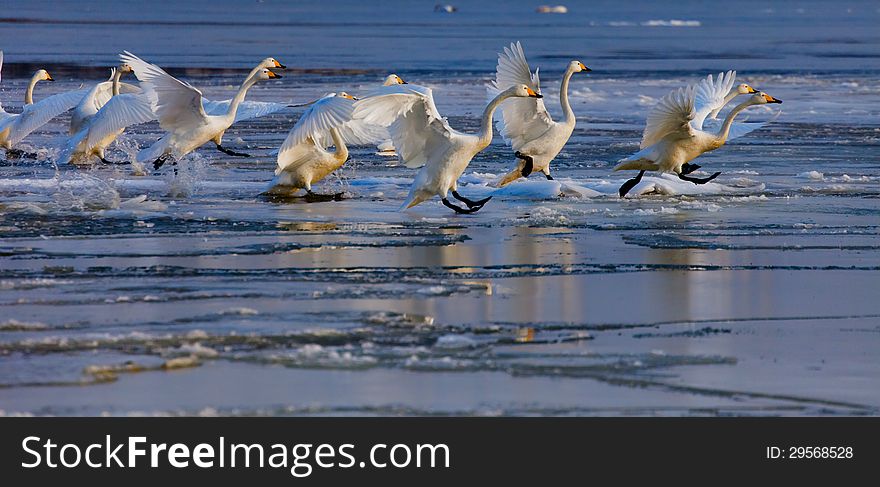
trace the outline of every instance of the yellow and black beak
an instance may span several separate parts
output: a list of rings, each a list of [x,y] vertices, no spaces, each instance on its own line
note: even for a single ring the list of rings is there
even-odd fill
[[[764,96],[764,97],[768,104],[769,103],[776,103],[781,104],[782,102],[782,100],[777,99],[765,93]]]
[[[53,81],[53,82],[55,81],[47,71],[47,76],[46,80],[49,81]]]
[[[580,66],[583,72],[591,72],[592,70],[584,65],[583,63],[580,63]]]
[[[281,78],[283,77],[277,74],[272,71],[268,71],[267,74],[270,79],[277,78]]]
[[[399,85],[400,84],[409,84],[404,79],[398,76]]]
[[[758,92],[753,88],[749,86],[748,89],[749,90],[748,93],[750,94],[754,94]]]
[[[281,69],[286,69],[286,66],[282,64],[276,60],[274,60],[275,67]]]
[[[527,87],[527,92],[529,97],[539,98],[543,98],[543,95],[535,92],[535,91],[530,88]]]

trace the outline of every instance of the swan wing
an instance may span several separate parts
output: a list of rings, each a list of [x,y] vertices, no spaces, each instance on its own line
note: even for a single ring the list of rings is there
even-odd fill
[[[112,97],[112,81],[106,81],[98,84],[95,88],[94,97],[84,98],[83,102],[93,102],[95,110],[100,110]],[[137,86],[126,83],[120,83],[120,94],[127,93],[137,93],[142,90]]]
[[[719,73],[717,77],[713,79],[711,74],[697,84],[695,93],[694,108],[695,113],[690,125],[697,130],[702,130],[704,121],[709,114],[717,110],[721,110],[726,103],[726,98],[733,87],[736,77],[736,72],[731,70],[725,73]]]
[[[143,93],[131,93],[121,94],[111,98],[91,120],[88,127],[88,135],[87,144],[88,148],[94,147],[108,136],[124,129],[129,126],[147,122],[157,119],[152,107],[156,101],[150,98],[157,96],[152,91]]]
[[[545,133],[554,123],[544,104],[543,100],[538,98],[518,98],[506,99],[500,106],[501,116],[496,119],[496,125],[503,138],[516,150]],[[496,70],[496,77],[491,86],[487,87],[487,94],[490,100],[495,98],[500,92],[517,85],[525,84],[535,91],[540,93],[540,83],[538,69],[532,75],[520,42],[516,42],[507,47],[500,53]]]
[[[201,123],[206,119],[207,115],[202,105],[202,93],[195,87],[170,75],[157,66],[146,62],[126,51],[119,57],[123,62],[128,63],[132,67],[137,78],[144,84],[146,89],[153,90],[156,94],[156,104],[154,110],[162,128],[168,131],[172,131],[179,128],[188,128]]]
[[[242,101],[237,110],[234,122],[262,117],[282,110],[288,105],[270,102],[252,101]],[[203,98],[202,103],[204,110],[207,115],[223,115],[227,113],[232,100],[213,101]]]
[[[694,104],[696,88],[694,84],[670,92],[665,96],[652,108],[647,117],[646,125],[640,145],[641,150],[655,144],[668,135],[674,134],[681,138],[693,136],[692,128],[690,124],[694,117]]]
[[[307,141],[314,143],[319,139],[329,139],[329,133],[331,129],[340,127],[351,120],[353,110],[353,100],[341,97],[337,97],[335,93],[331,93],[317,100],[305,111],[291,130],[279,150],[278,159],[280,166],[283,159],[287,159],[287,154]]]
[[[415,89],[406,85],[394,85],[381,88],[369,96],[355,103],[354,119],[363,119],[367,123],[387,127],[398,155],[407,167],[416,168],[425,164],[428,160],[428,156],[437,146],[448,145],[448,141],[455,133],[437,111],[430,88],[419,87]]]
[[[90,90],[76,90],[70,92],[53,95],[45,98],[34,104],[25,106],[21,114],[12,121],[11,129],[8,141],[14,145],[23,139],[33,131],[44,125],[57,116],[75,107]]]

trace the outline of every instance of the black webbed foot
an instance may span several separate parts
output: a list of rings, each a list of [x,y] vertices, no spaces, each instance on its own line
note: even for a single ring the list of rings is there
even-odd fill
[[[102,163],[109,165],[121,165],[130,164],[130,162],[128,161],[112,161],[108,160],[105,158],[101,157],[100,159]],[[155,162],[154,165],[155,167]]]
[[[35,159],[39,156],[35,153],[31,153],[18,149],[6,149],[6,158],[20,158]]]
[[[518,151],[516,151],[515,154],[516,157],[523,160],[525,164],[524,165],[521,171],[522,177],[526,178],[532,173],[533,169],[533,158]]]
[[[695,164],[685,163],[681,166],[681,170],[680,174],[685,175],[689,174],[695,171],[701,167],[702,166]]]
[[[683,174],[679,174],[678,177],[683,180],[686,181],[701,185],[701,184],[705,184],[718,177],[722,172],[717,172],[712,175],[706,178],[699,178],[687,176]]]
[[[484,206],[490,199],[491,201],[492,196],[479,200],[475,201],[465,197],[461,195],[456,191],[452,191],[452,196],[466,204],[469,208],[480,207]]]
[[[310,203],[317,202],[340,201],[344,199],[344,193],[326,194],[321,194],[315,193],[311,191],[307,191],[307,193],[302,197],[305,201]]]
[[[551,180],[551,181],[555,179],[549,174],[546,174],[545,172],[545,176],[547,180]]]
[[[641,170],[638,175],[634,178],[630,179],[623,183],[623,184],[619,189],[619,196],[622,198],[634,187],[640,182],[646,170]]]
[[[237,152],[226,148],[218,144],[217,149],[224,153],[232,156],[241,157],[251,157],[249,154]]]
[[[446,198],[442,198],[441,200],[444,205],[453,210],[457,213],[462,214],[467,214],[474,213],[483,207],[481,206],[477,206],[466,209],[458,206],[452,203]]]
[[[170,157],[166,154],[161,156],[154,161],[153,166],[154,170],[157,170],[161,168],[169,158]]]

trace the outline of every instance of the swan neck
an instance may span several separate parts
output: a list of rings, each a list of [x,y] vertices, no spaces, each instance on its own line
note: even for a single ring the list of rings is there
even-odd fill
[[[114,73],[112,81],[112,96],[116,96],[120,94],[120,81],[122,74],[118,68]]]
[[[574,72],[570,66],[566,71],[562,79],[560,87],[560,103],[565,119],[565,123],[574,125],[575,121],[575,116],[570,104],[569,99],[568,92],[570,80],[574,73]]]
[[[337,128],[333,127],[330,131],[331,137],[336,148],[334,155],[338,162],[344,163],[348,158],[349,153],[346,145]]]
[[[238,107],[244,99],[250,87],[251,87],[256,83],[257,79],[252,73],[242,84],[232,100],[228,109],[227,116],[234,118],[237,112]]]
[[[754,104],[751,100],[748,100],[738,105],[730,111],[724,120],[721,128],[716,137],[721,143],[726,142],[731,127],[734,119],[742,110]]]
[[[482,115],[479,137],[482,147],[488,146],[491,142],[493,135],[492,119],[495,111],[504,100],[512,96],[509,92],[503,92],[498,95],[486,106]]]
[[[33,104],[33,91],[35,86],[40,79],[39,79],[37,74],[34,74],[29,83],[25,93],[25,105],[29,105]]]

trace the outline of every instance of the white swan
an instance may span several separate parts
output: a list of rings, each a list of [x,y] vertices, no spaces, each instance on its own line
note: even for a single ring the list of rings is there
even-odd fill
[[[131,73],[132,69],[128,64],[122,63],[118,68],[111,68],[111,75],[109,80],[95,85],[81,100],[73,110],[71,114],[70,127],[69,133],[72,135],[82,130],[91,118],[109,101],[111,97],[124,93],[131,93],[141,91],[138,87],[125,83],[121,83],[120,80],[123,74]]]
[[[45,69],[40,69],[32,76],[25,93],[25,102],[21,113],[17,114],[6,113],[0,104],[0,146],[6,149],[6,157],[25,155],[23,151],[14,149],[14,146],[32,132],[41,127],[57,116],[74,107],[82,98],[88,90],[78,90],[50,96],[36,103],[33,100],[33,91],[36,84],[40,81],[55,81]],[[2,70],[3,54],[0,50],[0,70]]]
[[[103,163],[113,164],[105,158],[105,149],[129,126],[157,120],[157,116],[153,109],[157,103],[157,96],[154,90],[143,90],[134,86],[136,91],[114,95],[88,122],[83,128],[69,139],[59,158],[58,163],[88,163],[91,156],[98,157]],[[236,112],[235,121],[267,115],[286,108],[285,104],[251,101],[243,101]],[[217,102],[202,97],[202,105],[208,115],[221,115],[227,112],[232,100],[225,100]],[[251,77],[261,69],[272,67],[285,68],[282,64],[273,58],[266,58],[250,72]]]
[[[329,94],[311,103],[287,136],[278,153],[276,175],[265,194],[290,196],[302,188],[307,191],[306,198],[311,201],[338,199],[343,195],[319,195],[312,192],[311,185],[321,180],[344,164],[349,158],[347,144],[362,145],[374,143],[387,135],[387,131],[383,128],[352,119],[355,98],[346,92]],[[330,152],[325,149],[331,145],[335,146],[335,152]]]
[[[704,153],[717,149],[729,140],[746,134],[763,125],[759,123],[747,124],[734,124],[733,120],[744,109],[753,105],[783,102],[763,92],[758,92],[729,112],[717,133],[703,131],[702,124],[707,115],[723,106],[734,81],[721,76],[713,82],[710,76],[697,84],[678,89],[668,94],[649,112],[640,151],[620,161],[614,170],[640,170],[638,176],[625,182],[619,190],[621,198],[640,181],[646,170],[676,173],[680,179],[698,184],[704,184],[719,176],[719,171],[707,178],[694,178],[686,175],[700,167],[687,163]]]
[[[408,85],[397,85],[383,88],[371,96],[355,103],[355,119],[363,118],[367,122],[389,127],[393,142],[403,162],[409,167],[424,166],[415,177],[409,194],[401,209],[410,208],[438,194],[444,205],[459,213],[472,213],[478,211],[492,196],[479,201],[473,201],[460,195],[457,191],[457,181],[473,157],[491,143],[493,133],[492,118],[495,110],[504,100],[514,97],[529,97],[538,98],[542,96],[526,85],[522,84],[505,89],[489,102],[482,114],[480,130],[476,135],[467,134],[454,130],[438,112],[430,89]],[[448,201],[447,196],[450,191],[454,197],[467,205],[466,210]]]
[[[153,107],[162,128],[166,130],[166,134],[158,141],[151,146],[140,151],[137,157],[138,162],[153,162],[155,170],[161,167],[168,158],[180,158],[209,141],[213,141],[219,150],[233,156],[248,156],[222,147],[222,137],[225,132],[236,120],[236,113],[248,90],[258,81],[281,77],[267,68],[255,68],[242,84],[234,98],[228,104],[228,108],[224,113],[213,115],[208,113],[203,103],[202,94],[198,89],[187,83],[173,77],[157,66],[148,63],[126,51],[121,57],[122,61],[131,65],[138,79],[149,89],[156,93],[156,103]]]
[[[518,166],[498,181],[497,186],[503,186],[521,177],[526,177],[534,171],[541,171],[547,179],[553,179],[550,173],[550,163],[558,155],[569,139],[576,125],[576,118],[569,102],[568,93],[569,82],[574,73],[592,71],[581,62],[576,60],[570,62],[563,76],[560,87],[560,101],[564,119],[556,123],[546,109],[542,99],[513,99],[503,102],[500,108],[501,114],[496,123],[503,137],[514,149],[516,157],[520,159]],[[504,52],[499,54],[495,81],[487,90],[490,98],[494,97],[501,91],[513,86],[524,84],[540,94],[540,83],[537,69],[532,75],[520,43],[516,42],[504,48]]]

